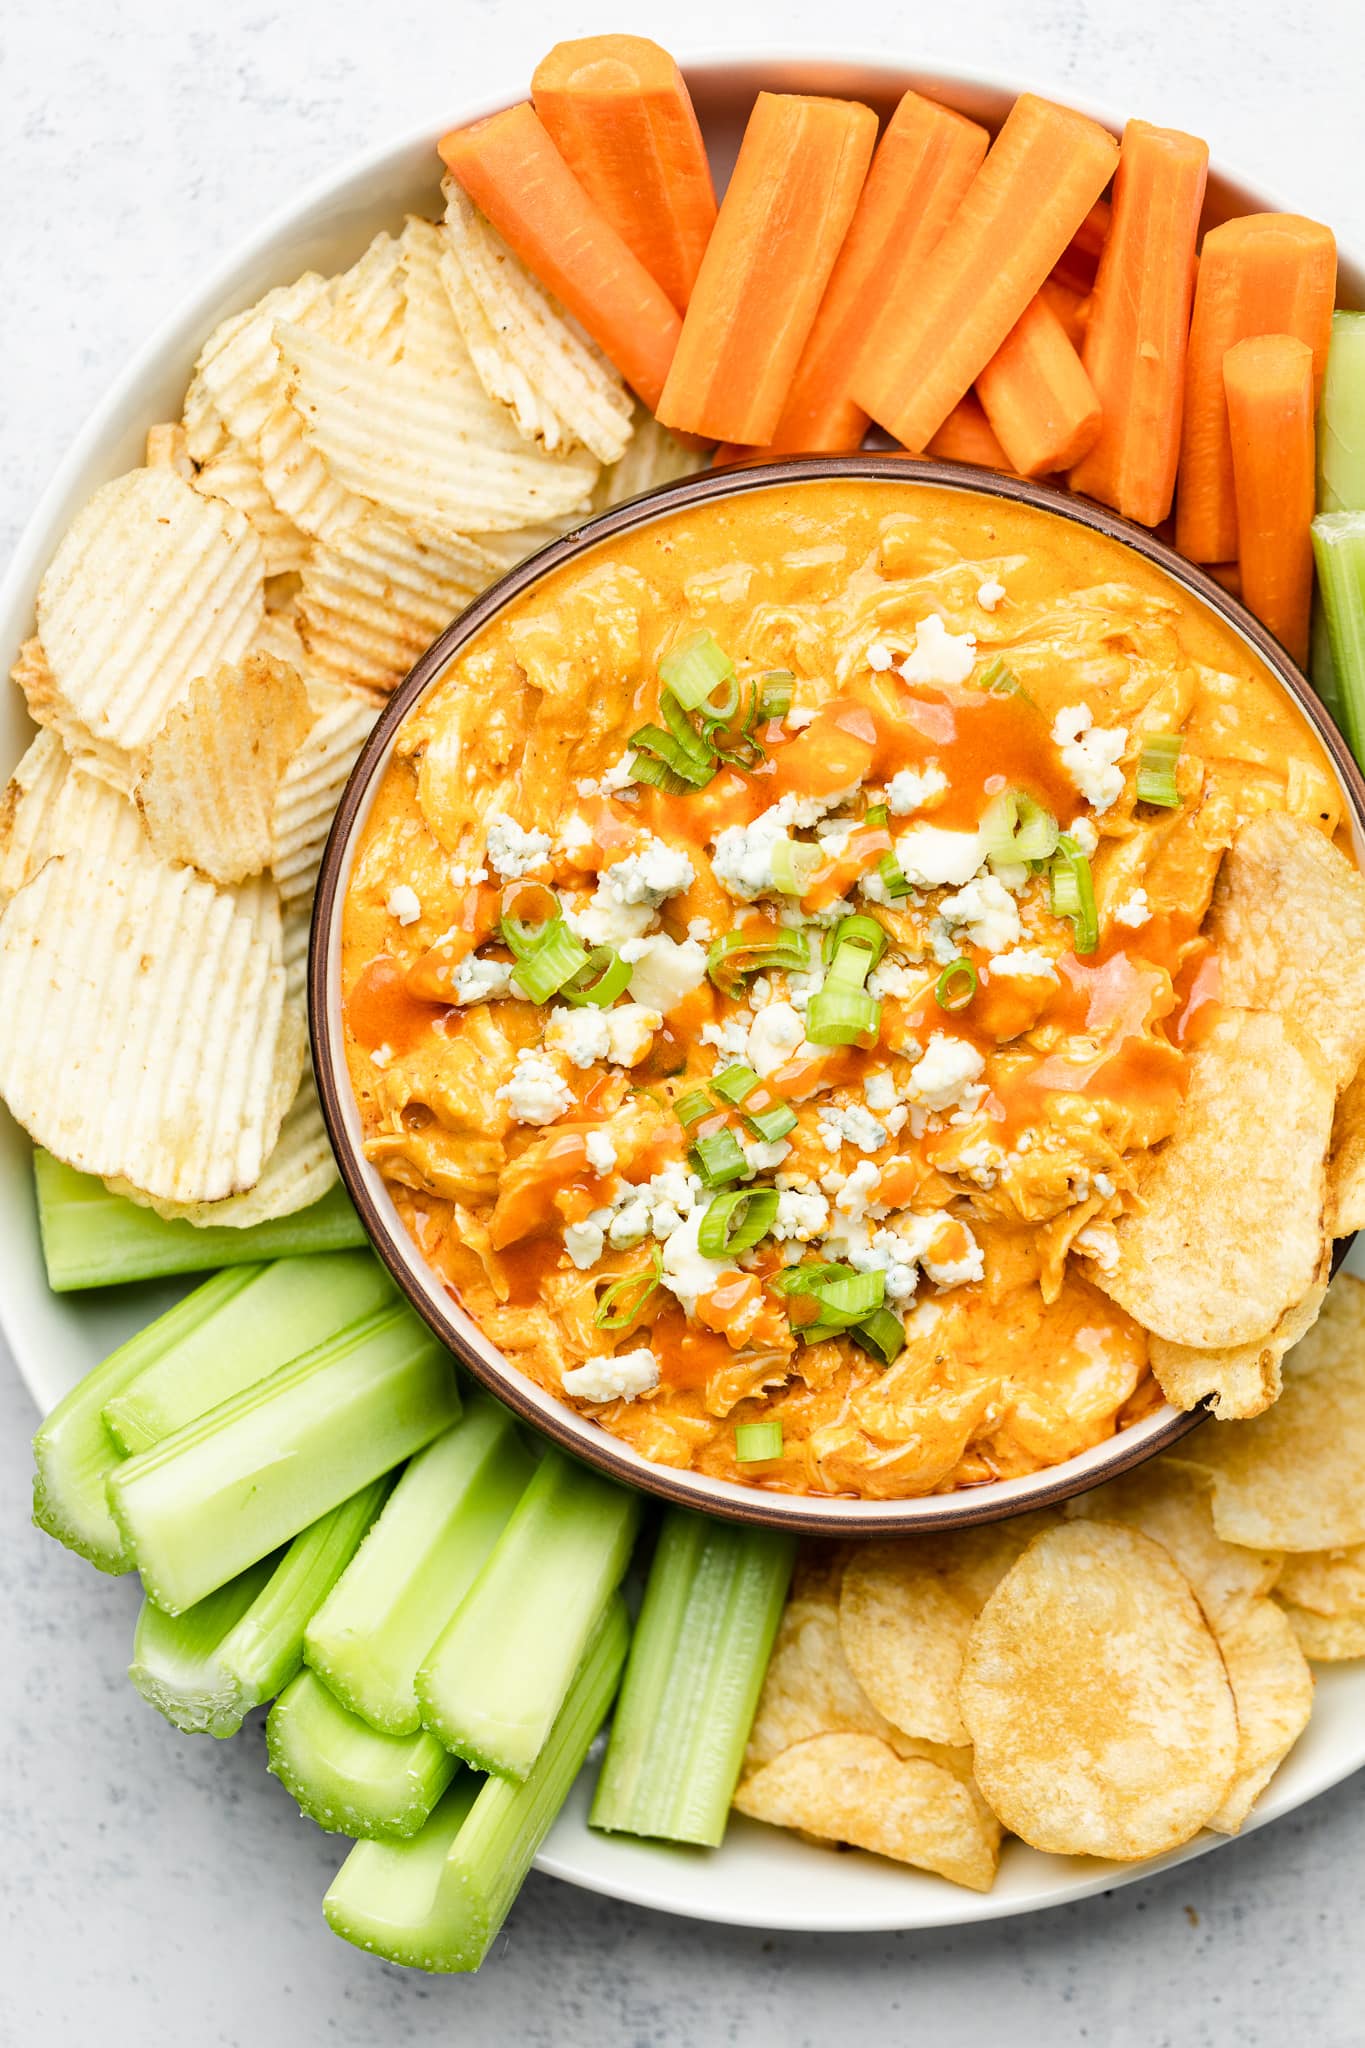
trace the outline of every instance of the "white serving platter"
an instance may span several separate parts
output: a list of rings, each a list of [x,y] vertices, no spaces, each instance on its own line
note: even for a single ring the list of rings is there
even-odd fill
[[[800,1931],[913,1929],[970,1923],[1054,1906],[1143,1877],[1217,1847],[1224,1838],[1207,1834],[1168,1857],[1132,1866],[1047,1856],[1010,1842],[994,1890],[982,1896],[858,1851],[837,1855],[737,1817],[718,1852],[676,1849],[596,1835],[586,1825],[591,1766],[542,1848],[536,1867],[580,1886],[654,1908],[725,1924]],[[428,128],[352,160],[282,208],[217,269],[146,343],[84,426],[31,517],[0,587],[0,648],[7,662],[31,629],[36,585],[73,513],[97,485],[140,462],[146,426],[176,416],[199,345],[220,318],[309,267],[335,271],[355,258],[378,228],[397,225],[406,211],[440,212],[435,134]],[[57,1298],[46,1287],[34,1206],[28,1140],[0,1109],[0,1323],[33,1398],[43,1412],[107,1352],[186,1291],[187,1282],[164,1282]],[[718,169],[729,166],[753,96],[760,87],[862,98],[885,113],[911,85],[994,124],[1021,88],[1048,91],[1047,81],[938,76],[869,60],[775,52],[766,58],[690,63],[685,67]],[[1311,1725],[1247,1824],[1259,1828],[1329,1789],[1365,1764],[1365,1669],[1365,1664],[1317,1668],[1318,1693]],[[0,780],[9,774],[32,733],[17,691],[0,690]],[[1291,205],[1221,174],[1210,181],[1210,207],[1217,216]],[[1365,302],[1365,272],[1344,260],[1341,295],[1352,304]],[[505,103],[505,99],[450,109],[446,126],[469,122]],[[1118,129],[1122,117],[1094,107],[1086,109]],[[1365,1254],[1356,1251],[1350,1264],[1365,1275]]]

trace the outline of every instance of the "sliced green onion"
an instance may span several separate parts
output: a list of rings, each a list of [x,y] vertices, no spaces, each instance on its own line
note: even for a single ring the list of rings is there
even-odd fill
[[[772,1108],[745,1113],[744,1121],[748,1129],[757,1137],[767,1142],[775,1142],[785,1137],[797,1126],[798,1117],[791,1105],[779,1099]]]
[[[1006,791],[993,798],[983,818],[982,827],[986,856],[994,864],[1017,864],[1048,857],[1055,851],[1059,838],[1057,820],[1026,791]]]
[[[1061,834],[1051,870],[1051,906],[1054,915],[1067,917],[1072,921],[1075,933],[1075,951],[1079,954],[1093,953],[1098,943],[1098,922],[1090,863],[1070,834]]]
[[[785,894],[796,896],[804,894],[813,875],[823,863],[824,856],[818,844],[784,838],[774,844],[771,857],[771,873],[776,887]]]
[[[904,1347],[904,1328],[899,1318],[889,1309],[883,1305],[848,1330],[849,1339],[885,1365],[890,1365]]]
[[[843,919],[835,928],[830,972],[841,985],[861,988],[869,971],[879,963],[887,948],[887,936],[875,919],[859,913]]]
[[[534,951],[557,922],[562,921],[561,904],[556,894],[542,883],[511,884],[503,893],[500,929],[504,941],[518,959]]]
[[[978,687],[996,695],[1017,695],[1030,704],[1033,702],[1013,671],[1006,665],[1002,657],[997,656],[978,679]]]
[[[971,1002],[978,988],[977,970],[971,961],[960,955],[942,970],[935,984],[935,997],[940,1007],[949,1012],[962,1010]]]
[[[714,1077],[710,1085],[715,1094],[732,1104],[741,1104],[760,1084],[760,1077],[752,1068],[742,1064],[735,1064]]]
[[[761,723],[784,718],[791,707],[794,690],[794,675],[788,671],[772,671],[759,678],[757,698],[757,722]]]
[[[594,1317],[596,1327],[612,1331],[629,1328],[638,1317],[641,1310],[660,1284],[662,1272],[662,1255],[657,1245],[652,1248],[650,1265],[644,1269],[621,1276],[606,1287],[599,1298]]]
[[[820,1305],[821,1321],[844,1329],[863,1321],[882,1305],[886,1278],[879,1269],[867,1272],[841,1271],[837,1276],[820,1281],[810,1290]]]
[[[776,933],[757,934],[740,930],[724,934],[713,942],[708,952],[707,969],[711,980],[727,995],[734,995],[743,977],[770,968],[799,972],[807,971],[810,963],[805,939],[799,931],[784,930]]]
[[[747,1161],[735,1134],[727,1129],[701,1137],[692,1148],[689,1157],[696,1171],[708,1186],[717,1187],[747,1171]]]
[[[738,709],[739,692],[733,664],[709,631],[702,628],[659,660],[659,676],[687,711],[700,710],[709,717],[725,721]],[[715,702],[716,692],[733,689],[733,701],[728,701],[723,709]]]
[[[690,1091],[675,1102],[673,1111],[685,1129],[689,1129],[713,1112],[714,1105],[705,1091],[699,1089]]]
[[[768,1232],[777,1214],[779,1197],[775,1189],[757,1188],[732,1191],[716,1196],[709,1205],[699,1226],[697,1244],[702,1255],[712,1259],[733,1258],[757,1245]]]
[[[880,1030],[881,1003],[865,992],[864,983],[886,949],[886,934],[873,919],[859,915],[844,919],[835,930],[833,952],[823,987],[811,997],[806,1014],[806,1037],[811,1044],[871,1044]]]
[[[769,1276],[766,1283],[771,1290],[786,1295],[813,1293],[816,1287],[824,1280],[850,1272],[854,1269],[829,1261],[809,1261],[785,1268]]]
[[[626,961],[610,946],[597,946],[589,953],[586,964],[559,992],[565,1001],[575,1006],[609,1007],[628,987],[632,972],[632,964]]]
[[[783,1432],[781,1420],[773,1419],[767,1421],[737,1424],[735,1428],[735,1451],[737,1462],[742,1463],[769,1461],[780,1456],[783,1445]]]
[[[696,786],[691,779],[680,774],[662,758],[643,750],[641,742],[643,734],[654,733],[662,740],[671,742],[668,735],[659,733],[656,727],[646,727],[635,735],[631,743],[636,752],[633,773],[635,781],[660,788],[667,794],[684,794]]]
[[[1181,801],[1176,782],[1176,766],[1182,747],[1182,736],[1174,733],[1152,734],[1144,740],[1139,760],[1136,787],[1137,800],[1168,808],[1177,807]]]
[[[1015,860],[1015,834],[1018,818],[1016,794],[1012,791],[999,792],[992,798],[983,815],[980,829],[984,853],[989,860],[1008,863]]]
[[[591,955],[561,918],[555,918],[532,948],[519,954],[512,977],[532,1002],[543,1003],[590,968]],[[505,938],[514,952],[518,950],[506,929],[517,921],[505,917],[502,921]]]
[[[699,731],[683,706],[669,689],[660,693],[660,709],[667,731],[652,723],[641,728],[630,738],[629,747],[645,761],[656,759],[674,776],[690,787],[702,787],[711,780],[716,767],[716,750],[703,733]],[[640,766],[637,760],[636,775],[640,776]],[[644,779],[654,780],[652,773]]]

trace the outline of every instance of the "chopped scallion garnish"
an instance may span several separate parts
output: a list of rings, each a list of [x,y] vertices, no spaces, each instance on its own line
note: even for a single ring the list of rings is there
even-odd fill
[[[742,978],[768,968],[782,969],[791,972],[803,972],[809,969],[809,954],[804,937],[799,931],[789,930],[756,932],[737,930],[722,935],[713,942],[708,953],[707,970],[713,982],[727,995],[735,994]]]
[[[851,1340],[870,1355],[880,1360],[883,1365],[890,1365],[904,1347],[904,1328],[899,1318],[883,1304],[847,1332]]]
[[[772,671],[759,678],[757,698],[757,722],[762,723],[783,718],[790,709],[793,697],[795,677],[788,671]]]
[[[689,1160],[706,1185],[717,1188],[747,1171],[747,1160],[734,1133],[727,1129],[700,1137],[691,1149]]]
[[[806,1014],[806,1037],[812,1045],[873,1044],[880,1028],[881,1004],[864,990],[867,977],[886,949],[887,937],[875,920],[859,915],[844,919],[835,930],[832,954],[823,987],[811,997]]]
[[[510,929],[517,921],[505,917],[502,921],[503,936],[518,958],[512,977],[532,1002],[543,1003],[590,967],[590,955],[560,916],[543,927],[540,936],[529,946],[521,937],[513,937]]]
[[[982,831],[986,856],[994,865],[1012,865],[1049,857],[1055,850],[1059,837],[1056,819],[1026,791],[1006,791],[993,798],[983,818]]]
[[[739,690],[733,664],[709,631],[702,628],[659,660],[659,675],[686,711],[700,711],[709,719],[724,723],[732,717],[739,704]]]
[[[767,1421],[737,1424],[735,1428],[735,1452],[737,1463],[767,1462],[780,1456],[783,1445],[783,1431],[780,1419],[772,1419]]]
[[[674,1112],[685,1129],[689,1129],[712,1113],[713,1105],[709,1096],[702,1089],[695,1089],[679,1098],[674,1105]]]
[[[698,1249],[703,1256],[713,1259],[733,1258],[757,1245],[770,1229],[777,1213],[779,1197],[775,1188],[757,1188],[731,1191],[716,1196],[708,1206],[698,1229]]]
[[[797,1114],[787,1102],[779,1100],[770,1108],[747,1113],[744,1118],[747,1128],[757,1137],[767,1142],[775,1142],[784,1138],[797,1126],[798,1120]]]
[[[1090,863],[1070,834],[1061,834],[1051,870],[1051,907],[1054,915],[1069,918],[1073,924],[1075,935],[1075,950],[1078,955],[1092,953],[1098,945],[1098,921]]]
[[[1033,702],[1015,674],[1005,663],[1002,657],[997,656],[978,679],[978,687],[996,695],[1017,695],[1030,704]]]
[[[1136,800],[1167,808],[1177,807],[1181,801],[1176,782],[1176,766],[1182,747],[1182,736],[1177,733],[1150,734],[1144,741],[1139,760],[1136,785]]]
[[[560,989],[560,993],[565,1001],[575,1006],[609,1007],[625,991],[630,982],[632,967],[610,946],[598,946],[589,953],[585,967]]]
[[[715,1076],[710,1084],[714,1092],[727,1102],[736,1105],[742,1103],[760,1084],[760,1078],[753,1068],[737,1063]]]
[[[977,970],[971,961],[962,955],[942,969],[935,985],[935,997],[940,1007],[949,1012],[962,1010],[970,1003],[978,988]]]
[[[824,856],[819,846],[813,842],[797,841],[785,837],[774,842],[770,864],[774,884],[783,893],[798,897],[804,894],[815,872],[822,864]]]
[[[629,1328],[660,1283],[662,1272],[662,1255],[656,1244],[651,1251],[650,1265],[644,1269],[621,1276],[606,1287],[598,1300],[594,1321],[597,1327],[613,1331]]]

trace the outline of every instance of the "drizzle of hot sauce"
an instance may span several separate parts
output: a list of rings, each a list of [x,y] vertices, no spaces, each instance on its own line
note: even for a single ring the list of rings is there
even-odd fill
[[[509,1290],[506,1305],[513,1308],[529,1308],[539,1303],[544,1282],[557,1267],[562,1257],[562,1243],[556,1236],[540,1235],[521,1240],[501,1253],[501,1262]]]
[[[793,793],[821,798],[867,780],[878,750],[879,735],[877,722],[870,708],[847,697],[837,697],[825,704],[807,727],[771,756],[775,765],[774,788],[777,795]]]
[[[876,715],[877,743],[872,771],[879,780],[888,780],[901,768],[918,767],[933,758],[947,776],[949,787],[930,812],[932,823],[952,829],[976,829],[987,799],[1006,790],[1024,791],[1059,819],[1066,821],[1078,806],[1074,784],[1063,768],[1046,720],[1022,695],[974,691],[951,695],[927,685],[899,685],[891,692],[883,675],[867,686],[880,701]]]
[[[1175,1000],[1165,969],[1122,949],[1093,964],[1069,952],[1058,959],[1059,988],[1044,1016],[1070,1033],[1084,1034],[1095,1042],[1094,1056],[1078,1059],[1054,1053],[1015,1077],[1003,1094],[1004,1121],[1017,1130],[1038,1119],[1048,1093],[1087,1093],[1136,1108],[1173,1115],[1187,1084],[1187,1064],[1183,1053],[1150,1029],[1171,1013]]]
[[[1176,1008],[1170,1034],[1175,1043],[1188,1050],[1201,1042],[1216,1023],[1221,1011],[1221,965],[1219,955],[1206,946],[1190,955],[1175,981]]]
[[[714,1375],[729,1368],[733,1358],[732,1348],[723,1334],[688,1321],[680,1307],[670,1305],[659,1315],[650,1332],[649,1344],[659,1362],[661,1382],[670,1389],[702,1391]]]
[[[369,963],[350,990],[346,1000],[347,1021],[358,1044],[370,1052],[387,1045],[395,1054],[407,1051],[450,1013],[444,1004],[421,998],[411,993],[405,971],[387,955],[380,955]]]

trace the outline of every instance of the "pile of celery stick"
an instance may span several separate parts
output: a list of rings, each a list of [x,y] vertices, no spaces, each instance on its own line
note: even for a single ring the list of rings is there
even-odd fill
[[[49,1281],[60,1290],[189,1270],[230,1236],[233,1261],[93,1369],[48,1416],[35,1437],[34,1517],[40,1527],[106,1573],[140,1572],[144,1595],[128,1674],[141,1694],[179,1729],[226,1738],[265,1703],[268,1768],[318,1826],[356,1838],[322,1904],[334,1932],[385,1959],[434,1972],[477,1969],[616,1700],[590,1815],[594,1828],[695,1845],[719,1844],[792,1566],[791,1540],[670,1508],[658,1521],[634,1630],[622,1588],[641,1538],[643,1499],[525,1435],[508,1410],[460,1380],[452,1357],[397,1294],[344,1200],[269,1226],[207,1233],[155,1217],[39,1153],[35,1175]]]
[[[1311,667],[1313,683],[1345,737],[1357,761],[1365,766],[1365,313],[1340,311],[1333,315],[1332,334],[1318,423],[1317,515],[1312,531],[1318,586]]]

